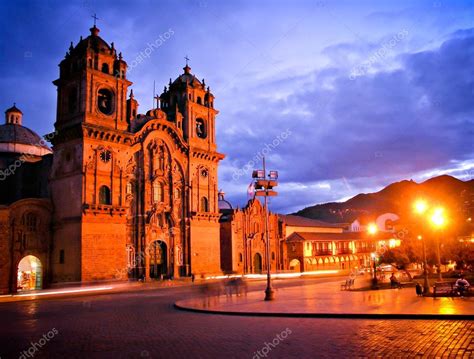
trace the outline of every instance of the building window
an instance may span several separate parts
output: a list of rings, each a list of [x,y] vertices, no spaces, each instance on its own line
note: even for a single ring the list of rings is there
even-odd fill
[[[198,104],[202,105],[202,101],[201,97],[198,96],[197,99],[197,104]]]
[[[111,205],[111,195],[109,187],[105,186],[101,186],[99,190],[99,204],[106,205]]]
[[[63,249],[61,251],[60,249],[59,256],[59,262],[60,264],[64,264],[65,262],[65,253]]]
[[[112,114],[113,110],[113,94],[110,90],[102,88],[98,92],[98,107],[101,112],[107,115],[108,115]]]
[[[201,118],[197,118],[196,121],[196,135],[200,138],[205,139],[207,136],[207,131],[205,121]]]
[[[133,193],[133,186],[131,182],[128,182],[126,186],[126,194],[130,195],[131,194]]]
[[[157,181],[156,180],[153,184],[153,202],[155,203],[162,202],[163,200],[163,187],[161,183]]]
[[[109,68],[108,64],[104,63],[102,65],[102,72],[108,74],[109,74]]]
[[[242,253],[239,253],[239,262],[243,262],[243,257]]]
[[[201,200],[201,212],[207,212],[209,211],[208,204],[208,199],[206,197],[202,197]]]
[[[272,260],[275,260],[275,252],[272,252],[272,256],[271,254]]]

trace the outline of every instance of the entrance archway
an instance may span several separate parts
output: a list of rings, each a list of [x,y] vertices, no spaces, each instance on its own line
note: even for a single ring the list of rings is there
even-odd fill
[[[289,264],[289,269],[292,271],[296,272],[300,272],[301,268],[300,261],[297,259],[292,259]]]
[[[159,279],[164,278],[162,277],[167,275],[167,247],[166,243],[160,240],[158,240],[151,243],[149,252],[150,260],[150,278]]]
[[[43,272],[41,261],[36,257],[31,255],[27,255],[18,263],[17,280],[17,290],[22,291],[37,290],[42,288],[43,280],[42,276]]]
[[[254,257],[253,264],[254,269],[254,273],[261,273],[262,271],[262,256],[258,253],[256,253]]]

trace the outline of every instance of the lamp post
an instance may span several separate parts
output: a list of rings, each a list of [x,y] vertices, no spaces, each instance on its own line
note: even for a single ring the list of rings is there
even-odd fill
[[[432,224],[435,228],[436,229],[441,230],[444,226],[446,221],[444,215],[444,208],[440,207],[436,207],[438,208],[435,208],[432,215],[430,219]],[[439,280],[442,281],[441,265],[440,246],[440,233],[438,232],[436,236],[437,258],[438,266],[438,270]]]
[[[425,241],[423,235],[419,235],[417,239],[422,241],[423,259],[423,271],[424,279],[423,290],[423,294],[429,294],[430,290],[427,268],[426,250]],[[414,210],[416,214],[420,216],[424,214],[428,208],[427,202],[419,198],[414,204]],[[423,221],[420,221],[421,231],[423,234]]]
[[[263,170],[254,170],[252,176],[255,180],[255,196],[264,196],[265,220],[266,248],[267,274],[267,286],[265,290],[265,301],[275,300],[274,291],[271,284],[271,261],[270,250],[269,221],[268,200],[268,196],[276,196],[278,192],[273,191],[273,187],[277,187],[278,171],[269,171],[268,180],[266,175],[265,158],[263,156]]]
[[[430,292],[429,282],[427,268],[426,249],[424,239],[422,235],[418,235],[418,240],[422,241],[423,259],[423,271],[424,279],[423,290],[423,294],[429,294]]]
[[[372,285],[372,289],[379,289],[377,276],[376,271],[376,262],[377,256],[376,258],[376,253],[371,253],[371,255],[373,262],[373,272]]]
[[[379,289],[378,281],[376,271],[376,262],[377,256],[375,252],[374,253],[370,253],[373,261],[373,272],[372,285],[372,289]],[[367,232],[368,230],[369,235],[374,236],[378,231],[377,225],[373,223],[368,225]]]

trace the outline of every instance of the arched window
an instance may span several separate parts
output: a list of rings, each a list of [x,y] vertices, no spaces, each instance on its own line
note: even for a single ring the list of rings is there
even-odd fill
[[[110,115],[113,111],[114,110],[113,103],[113,98],[114,98],[113,94],[110,90],[103,88],[98,91],[98,97],[97,99],[98,103],[98,107],[101,112],[107,115]]]
[[[199,138],[205,139],[207,136],[207,132],[206,125],[205,121],[201,118],[197,118],[196,121],[196,133]]]
[[[272,260],[275,260],[275,252],[272,252],[272,256],[271,254]]]
[[[153,184],[153,202],[155,203],[162,202],[163,200],[163,187],[161,183],[157,181],[156,180]]]
[[[206,197],[202,197],[201,200],[201,212],[207,212],[209,211],[208,204],[208,199]]]
[[[106,205],[111,205],[111,195],[109,187],[105,186],[101,186],[99,190],[99,204]]]
[[[108,74],[109,74],[109,68],[108,64],[104,63],[102,65],[102,72]]]
[[[197,103],[201,105],[202,105],[202,101],[201,97],[198,96],[197,99]]]

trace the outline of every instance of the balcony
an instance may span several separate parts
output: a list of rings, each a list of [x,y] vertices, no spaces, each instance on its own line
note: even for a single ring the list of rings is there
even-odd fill
[[[332,250],[315,250],[317,251],[313,251],[313,256],[319,256],[332,255]]]
[[[343,248],[345,249],[339,249],[337,250],[337,254],[351,254],[353,253],[351,249],[347,248]]]

